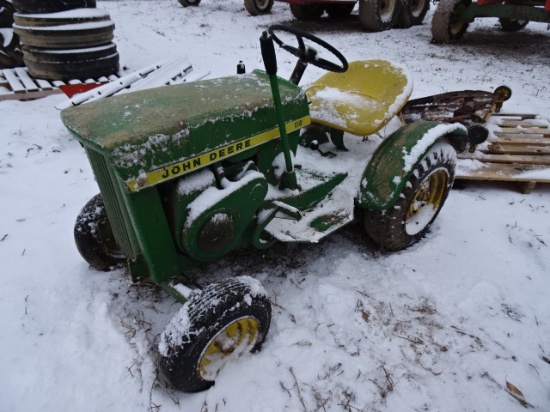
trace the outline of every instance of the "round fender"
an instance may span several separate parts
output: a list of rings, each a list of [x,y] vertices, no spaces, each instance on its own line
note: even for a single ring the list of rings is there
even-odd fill
[[[443,124],[432,121],[417,121],[402,127],[386,138],[384,142],[378,147],[363,174],[360,184],[359,193],[357,202],[360,207],[373,210],[384,210],[392,206],[397,200],[414,168],[434,144],[442,140],[448,140],[451,144],[459,138],[467,138],[467,129],[462,125],[457,123],[451,124]]]

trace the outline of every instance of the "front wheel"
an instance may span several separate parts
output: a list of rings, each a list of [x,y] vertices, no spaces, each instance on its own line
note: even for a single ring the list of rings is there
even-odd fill
[[[217,283],[209,285],[199,293],[192,296],[174,317],[161,335],[157,363],[159,371],[172,386],[186,392],[195,392],[207,389],[213,385],[218,374],[227,363],[240,357],[246,353],[258,350],[265,339],[271,322],[271,304],[260,282],[252,278],[246,276],[233,278]]]
[[[456,153],[452,146],[446,143],[436,143],[416,166],[405,185],[403,190],[398,200],[390,209],[382,211],[366,211],[364,224],[368,235],[384,249],[395,251],[403,249],[415,243],[424,236],[439,213],[448,195],[454,180],[456,160]]]

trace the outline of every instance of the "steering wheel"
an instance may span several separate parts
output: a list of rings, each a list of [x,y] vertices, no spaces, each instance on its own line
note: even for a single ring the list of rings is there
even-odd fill
[[[339,73],[347,71],[348,67],[348,63],[346,59],[336,48],[317,37],[307,32],[294,28],[287,27],[282,25],[273,25],[267,30],[275,42],[282,48],[293,55],[299,58],[302,62],[311,64],[325,70]],[[308,49],[305,45],[304,38],[309,40],[327,50],[335,56],[341,63],[340,65],[324,59],[316,57],[316,53],[308,53]],[[298,42],[298,47],[291,46],[285,43],[283,43],[275,33],[277,31],[292,33],[296,38]]]

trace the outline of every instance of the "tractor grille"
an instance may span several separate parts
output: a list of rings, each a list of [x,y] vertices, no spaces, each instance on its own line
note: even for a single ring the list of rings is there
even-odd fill
[[[100,190],[106,209],[107,215],[117,243],[125,255],[129,259],[133,259],[140,253],[140,249],[124,200],[125,193],[122,191],[114,172],[103,155],[96,152],[91,149],[87,148],[86,151]]]

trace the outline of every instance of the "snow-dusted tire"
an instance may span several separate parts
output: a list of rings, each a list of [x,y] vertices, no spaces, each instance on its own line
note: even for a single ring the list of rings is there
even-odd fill
[[[157,367],[168,383],[180,390],[187,392],[195,392],[207,389],[214,384],[218,373],[229,360],[234,360],[246,353],[259,350],[268,332],[271,320],[271,304],[260,282],[249,277],[237,277],[209,285],[199,293],[193,295],[173,318],[160,337]]]
[[[28,13],[51,13],[79,8],[96,8],[96,0],[12,0],[13,5],[17,11]]]
[[[274,3],[274,0],[244,0],[244,4],[245,8],[249,13],[250,15],[255,16],[264,14],[268,14],[270,13]]]
[[[303,4],[305,5],[292,3],[290,5],[290,10],[293,16],[298,20],[303,21],[307,21],[319,19],[323,15],[324,11],[324,6],[321,4]]]
[[[79,252],[86,262],[96,270],[107,271],[125,262],[125,260],[114,239],[106,213],[102,197],[98,194],[88,201],[79,214],[76,221],[74,229],[74,236],[76,245]]]
[[[107,11],[95,8],[93,9],[83,9],[66,11],[55,13],[37,14],[15,13],[13,17],[16,25],[30,28],[35,27],[61,26],[63,25],[83,23],[92,23],[110,20],[110,16]]]
[[[35,49],[26,47],[23,48],[24,61],[30,74],[35,77],[50,80],[59,80],[66,81],[76,79],[80,80],[95,79],[104,76],[115,74],[119,71],[119,55],[114,44],[111,43],[100,47],[69,50],[62,49],[58,50]]]
[[[193,6],[191,7],[197,6],[199,5],[201,0],[178,0],[180,4],[184,7],[186,7]]]
[[[115,24],[110,20],[95,21],[90,27],[89,23],[81,23],[39,27],[35,26],[26,26],[14,25],[14,32],[17,33],[22,44],[26,46],[35,47],[46,49],[71,49],[78,48],[93,47],[110,43],[114,37],[114,32]]]
[[[424,236],[442,208],[454,181],[456,161],[456,152],[450,144],[444,143],[436,143],[416,166],[409,178],[398,200],[390,209],[383,211],[367,210],[365,214],[364,224],[368,235],[385,250],[397,251],[412,245]]]
[[[441,0],[432,17],[432,32],[433,42],[438,43],[449,43],[460,39],[466,31],[470,24],[459,20],[459,17],[462,11],[470,5],[471,0]]]
[[[404,0],[403,2],[401,11],[398,20],[398,25],[403,28],[407,28],[416,25],[421,25],[430,7],[430,0]]]
[[[337,19],[344,18],[348,17],[352,12],[355,6],[355,3],[348,3],[340,4],[336,3],[326,4],[325,9],[329,17]]]
[[[359,19],[364,29],[375,32],[386,30],[395,26],[397,22],[402,6],[402,0],[360,0],[359,5]]]
[[[513,32],[521,30],[526,27],[529,22],[528,20],[521,20],[511,19],[501,18],[500,17],[499,22],[503,31]]]

